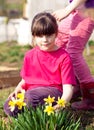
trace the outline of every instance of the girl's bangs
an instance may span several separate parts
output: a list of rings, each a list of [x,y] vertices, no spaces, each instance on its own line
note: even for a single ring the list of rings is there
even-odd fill
[[[54,27],[50,24],[44,24],[43,26],[43,22],[42,24],[36,25],[35,29],[33,30],[33,34],[36,36],[49,35],[56,33],[56,31]]]

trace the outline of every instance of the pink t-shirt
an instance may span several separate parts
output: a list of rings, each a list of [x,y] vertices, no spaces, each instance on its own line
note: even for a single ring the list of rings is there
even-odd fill
[[[37,47],[36,47],[31,50],[27,52],[24,58],[24,62],[23,65],[21,72],[21,77],[25,80],[26,84],[25,88],[23,89],[29,90],[27,89],[32,89],[32,88],[44,86],[47,87],[47,86],[54,87],[58,88],[61,92],[62,90],[62,85],[65,84],[71,84],[75,85],[76,83],[74,74],[73,69],[73,67],[70,58],[68,54],[63,48],[59,48],[58,50],[50,52],[43,51],[41,50]]]

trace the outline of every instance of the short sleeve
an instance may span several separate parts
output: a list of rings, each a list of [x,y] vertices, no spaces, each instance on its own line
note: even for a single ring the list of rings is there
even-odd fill
[[[62,84],[69,84],[76,85],[76,80],[74,72],[72,63],[70,58],[69,55],[66,55],[62,63],[61,64],[61,72]]]

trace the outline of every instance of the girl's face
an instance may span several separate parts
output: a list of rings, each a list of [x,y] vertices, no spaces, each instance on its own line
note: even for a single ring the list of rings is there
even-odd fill
[[[56,34],[51,34],[53,35],[48,36],[50,35],[35,36],[35,38],[34,36],[35,42],[37,45],[37,47],[38,45],[40,49],[44,51],[53,51],[57,49],[57,45],[56,47],[55,42]]]

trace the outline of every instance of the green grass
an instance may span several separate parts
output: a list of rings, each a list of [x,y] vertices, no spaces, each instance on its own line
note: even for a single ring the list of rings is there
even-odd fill
[[[94,44],[90,46],[90,55],[88,55],[86,54],[86,50],[85,48],[84,55],[84,56],[89,67],[92,75],[94,75]]]
[[[26,51],[30,49],[32,47],[30,45],[20,46],[14,42],[12,43],[8,44],[10,43],[6,44],[8,43],[4,43],[0,44],[0,66],[7,66],[16,67],[14,66],[18,67],[21,67],[23,60],[24,55]]]
[[[0,90],[0,117],[6,116],[5,115],[3,110],[3,106],[6,99],[9,95],[14,89],[14,87],[9,87],[11,88],[5,88]]]

